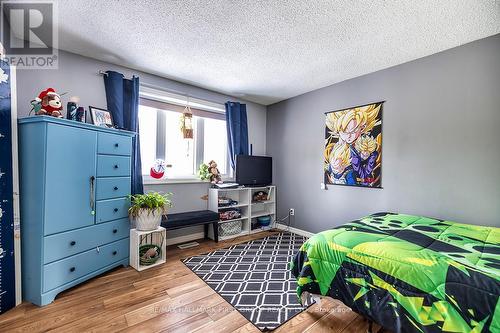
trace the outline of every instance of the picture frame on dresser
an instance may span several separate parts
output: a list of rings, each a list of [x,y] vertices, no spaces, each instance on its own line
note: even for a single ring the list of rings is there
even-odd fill
[[[114,127],[114,121],[111,113],[107,110],[100,108],[92,106],[89,106],[89,111],[91,118],[91,122],[95,125],[101,127],[106,127],[110,128]]]

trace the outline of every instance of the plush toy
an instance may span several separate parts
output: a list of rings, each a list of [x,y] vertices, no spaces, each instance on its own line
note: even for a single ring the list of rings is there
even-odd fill
[[[151,168],[150,170],[150,174],[152,178],[159,179],[163,177],[167,166],[164,160],[160,159],[157,159],[154,164]]]
[[[208,164],[208,169],[210,176],[210,182],[214,184],[221,183],[222,183],[222,181],[220,173],[217,167],[217,163],[213,160],[211,160]]]
[[[62,118],[62,109],[63,109],[60,95],[56,93],[53,88],[49,88],[39,93],[41,94],[32,102],[33,109],[37,115],[48,115],[60,118]]]

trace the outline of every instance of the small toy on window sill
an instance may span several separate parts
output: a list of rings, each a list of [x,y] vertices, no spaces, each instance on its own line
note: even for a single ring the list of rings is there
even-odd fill
[[[164,160],[160,159],[156,159],[154,164],[151,168],[150,171],[150,175],[152,178],[159,179],[163,177],[165,173],[166,168],[169,167]]]
[[[210,176],[210,182],[214,184],[219,184],[223,183],[220,173],[217,167],[217,163],[213,160],[211,160],[208,164],[208,169]]]
[[[198,175],[199,178],[203,181],[210,179],[210,176],[209,167],[207,164],[203,163],[201,163],[199,168]]]

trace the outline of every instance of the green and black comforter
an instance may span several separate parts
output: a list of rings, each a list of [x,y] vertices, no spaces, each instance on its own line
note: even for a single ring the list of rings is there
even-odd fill
[[[475,226],[416,216],[388,213],[378,213],[317,234],[304,243],[294,258],[291,269],[298,282],[297,292],[299,297],[305,292],[331,297],[339,300],[359,313],[395,332],[500,332],[500,228]]]

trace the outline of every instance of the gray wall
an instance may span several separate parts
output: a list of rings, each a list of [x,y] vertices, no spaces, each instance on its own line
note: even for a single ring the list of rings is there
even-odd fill
[[[336,84],[269,106],[267,124],[267,151],[274,159],[274,180],[278,187],[278,204],[280,216],[286,215],[289,208],[296,208],[296,214],[293,226],[312,232],[318,232],[377,211],[391,211],[442,218],[472,224],[500,226],[500,35],[491,37],[411,62]],[[330,185],[327,191],[321,190],[325,118],[324,112],[382,100],[386,100],[383,117],[383,138],[382,189],[372,189]]]
[[[254,154],[266,155],[266,107],[255,103],[243,101],[236,98],[142,72],[111,64],[59,50],[59,70],[18,70],[17,75],[17,88],[18,111],[19,117],[27,117],[29,112],[31,100],[38,96],[39,92],[49,87],[53,87],[59,93],[68,92],[62,97],[64,106],[71,96],[80,96],[80,105],[86,106],[107,107],[103,79],[98,73],[99,70],[113,70],[123,73],[126,77],[130,77],[134,74],[140,77],[140,82],[163,88],[182,92],[196,98],[204,99],[220,103],[224,103],[228,100],[245,102],[247,106],[249,129],[249,140],[253,147]],[[200,183],[193,184],[171,184],[145,185],[145,191],[151,190],[167,192],[174,192],[172,213],[192,210],[207,209],[207,202],[199,198],[208,193],[208,184]],[[197,231],[198,235],[202,228],[195,228],[170,232],[168,238],[187,235]]]
[[[127,77],[134,75],[139,76],[140,82],[162,88],[182,92],[196,98],[222,103],[222,104],[229,100],[243,102],[247,104],[249,128],[249,140],[253,147],[255,154],[266,154],[266,107],[252,102],[247,102],[234,97],[217,93],[201,88],[171,80],[154,75],[130,69],[63,51],[59,51],[59,70],[19,70],[17,74],[18,96],[18,113],[20,118],[28,115],[30,108],[30,102],[43,90],[51,86],[59,93],[68,93],[62,96],[64,106],[71,96],[80,96],[80,105],[85,106],[107,107],[103,79],[98,73],[99,70],[114,70],[122,73]]]

